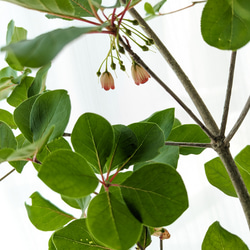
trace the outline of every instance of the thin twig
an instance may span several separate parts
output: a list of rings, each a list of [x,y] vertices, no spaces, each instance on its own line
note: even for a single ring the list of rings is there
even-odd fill
[[[63,133],[63,136],[66,137],[70,137],[71,135],[71,133],[68,133],[67,132]]]
[[[172,146],[180,146],[191,147],[206,148],[212,148],[212,144],[208,143],[197,143],[181,142],[175,142],[167,141],[166,140],[165,145]]]
[[[202,118],[204,122],[207,127],[211,132],[210,134],[211,134],[216,137],[219,133],[219,129],[208,109],[200,96],[194,87],[189,79],[175,59],[170,53],[160,39],[154,32],[147,23],[133,7],[129,11],[132,16],[139,22],[142,28],[149,37],[153,39],[158,50],[159,51],[175,73],[186,90]],[[125,0],[121,0],[124,4]]]
[[[121,44],[130,55],[133,59],[133,60],[144,68],[151,76],[153,78],[173,97],[186,112],[186,113],[190,115],[190,116],[202,129],[211,139],[215,139],[215,137],[210,131],[202,122],[192,111],[192,110],[188,108],[186,104],[166,85],[155,73],[151,70],[139,56],[135,53],[133,51],[123,40],[120,36],[120,42]]]
[[[233,51],[231,55],[231,60],[229,74],[228,84],[227,88],[225,101],[224,108],[221,125],[220,132],[220,137],[224,137],[225,135],[225,133],[227,122],[229,110],[231,95],[232,91],[233,81],[235,66],[237,51]]]
[[[164,240],[160,239],[160,250],[163,250],[163,241]]]
[[[235,133],[236,133],[240,126],[247,114],[250,108],[250,97],[248,97],[248,99],[238,119],[233,127],[227,136],[224,141],[225,143],[229,143],[230,141],[233,137]]]
[[[11,173],[15,171],[15,168],[14,168],[10,171],[0,179],[0,181],[1,181],[11,174]]]
[[[193,1],[195,2],[191,2],[193,3],[189,5],[180,9],[173,11],[165,13],[159,13],[159,16],[162,16],[176,13],[183,10],[187,9],[194,6],[194,5],[200,3],[204,3],[208,1]]]

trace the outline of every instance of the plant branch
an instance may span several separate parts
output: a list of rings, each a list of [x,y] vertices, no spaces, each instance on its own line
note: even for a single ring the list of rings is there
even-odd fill
[[[224,141],[226,142],[224,143],[229,143],[231,139],[232,139],[234,135],[237,131],[245,118],[250,108],[250,97],[248,97],[248,99],[238,119],[233,127],[227,136]]]
[[[212,144],[208,143],[197,143],[181,142],[175,142],[167,141],[166,140],[165,145],[172,146],[180,146],[191,147],[206,148],[212,148]]]
[[[0,178],[0,181],[4,180],[4,179],[10,175],[11,173],[15,171],[15,168],[12,169],[12,170],[7,173],[7,174]]]
[[[160,239],[160,250],[163,250],[163,241],[164,240]]]
[[[190,116],[203,130],[211,139],[215,139],[215,137],[205,125],[200,120],[192,111],[192,110],[188,108],[186,104],[166,85],[155,73],[151,70],[139,56],[135,53],[133,51],[130,47],[130,46],[125,43],[121,37],[120,36],[119,40],[121,44],[133,59],[136,63],[142,66],[151,76],[153,78],[168,92]]]
[[[245,215],[249,228],[250,230],[250,196],[246,187],[239,171],[231,154],[229,148],[229,146],[224,143],[218,147],[213,149],[217,152],[225,167],[231,180],[236,192],[239,199]]]
[[[228,117],[230,102],[232,90],[234,73],[237,51],[233,51],[231,55],[231,60],[229,74],[228,84],[227,88],[225,101],[224,108],[221,125],[220,132],[220,137],[224,137],[225,135],[226,126]]]
[[[158,50],[162,55],[166,61],[170,66],[177,76],[196,107],[204,122],[207,127],[211,132],[213,136],[218,136],[219,134],[219,129],[208,109],[204,103],[202,99],[194,87],[189,79],[180,66],[174,58],[167,49],[163,43],[159,38],[149,26],[147,23],[139,14],[133,7],[129,11],[130,14],[138,21],[142,28],[149,37],[153,39]],[[120,0],[124,3],[126,1],[124,0]]]

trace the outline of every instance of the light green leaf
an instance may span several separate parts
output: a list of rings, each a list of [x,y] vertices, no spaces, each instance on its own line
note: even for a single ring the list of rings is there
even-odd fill
[[[69,150],[58,150],[51,153],[45,160],[37,176],[48,186],[53,190],[65,196],[75,198],[80,198],[88,195],[94,192],[99,182],[92,169],[82,156]]]
[[[75,151],[79,153],[94,167],[97,172],[104,168],[107,159],[111,152],[113,145],[113,131],[112,127],[108,121],[102,117],[96,114],[90,113],[85,113],[79,118],[74,127],[72,132],[71,139]]]
[[[250,176],[250,145],[249,145],[245,147],[235,158],[236,163],[239,164],[240,167],[246,171]]]
[[[39,140],[53,125],[55,128],[51,136],[50,141],[63,135],[65,129],[69,120],[70,113],[71,107],[70,100],[66,90],[55,90],[54,91],[50,91],[43,94],[38,97],[35,101],[32,107],[30,114],[30,129],[33,135],[33,141]]]
[[[147,122],[151,122],[155,123],[163,130],[165,139],[166,141],[172,129],[174,122],[174,110],[172,107],[171,109],[167,109],[160,111],[156,112],[151,116],[144,121]]]
[[[2,148],[4,149],[0,149],[0,163],[5,162],[7,159],[15,150],[11,148]]]
[[[58,208],[49,201],[44,198],[37,192],[34,192],[30,197],[32,201],[32,205],[31,206],[26,203],[25,204],[26,209],[28,214],[28,216],[32,224],[38,229],[44,231],[52,231],[60,228],[67,223],[75,218],[71,215],[67,213],[66,213]]]
[[[33,82],[28,91],[28,97],[35,96],[33,95],[41,94],[45,89],[45,83],[48,71],[50,69],[51,65],[51,63],[47,63],[49,64],[43,66],[43,67],[39,69]]]
[[[209,143],[210,141],[209,137],[208,137],[198,125],[192,124],[186,124],[174,128],[170,134],[168,138],[168,141],[179,142],[201,143]],[[186,155],[191,154],[200,154],[204,149],[205,148],[200,148],[188,147],[180,146],[180,154]]]
[[[146,2],[144,5],[144,8],[148,15],[150,14],[151,15],[155,15],[155,13],[154,9],[150,3]]]
[[[34,77],[24,77],[26,78],[22,79],[21,83],[16,86],[10,95],[7,99],[7,102],[11,105],[15,107],[16,107],[26,100],[27,98],[28,100],[28,90],[34,80]]]
[[[201,30],[203,38],[208,44],[217,48],[227,50],[236,50],[240,48],[249,42],[250,38],[250,9],[248,0],[219,0],[221,1],[213,0],[208,0],[205,6],[202,14],[201,23]]]
[[[7,40],[7,45],[15,43],[26,39],[27,35],[27,31],[23,28],[19,27],[15,27],[14,21],[12,20],[11,20],[8,25],[7,35],[6,42]],[[7,52],[5,60],[9,65],[12,68],[19,71],[23,70],[24,68],[19,62],[15,55],[10,51],[8,52]]]
[[[90,195],[82,197],[83,198],[72,198],[61,195],[62,200],[70,206],[77,209],[81,209],[83,212],[87,209],[87,205],[88,206],[91,199],[91,196]]]
[[[94,237],[100,242],[106,246],[112,249],[119,250],[127,250],[135,244],[141,235],[142,225],[135,219],[126,206],[115,198],[112,193],[105,192],[98,195],[91,201],[88,209],[87,218],[87,226]]]
[[[186,190],[183,182],[180,176],[176,170],[170,166],[165,164],[156,163],[154,164],[149,164],[136,171],[122,183],[120,186],[123,198],[131,212],[140,222],[148,226],[157,227],[169,225],[174,222],[188,207],[188,199]]]
[[[215,221],[209,228],[206,234],[202,244],[202,250],[219,250],[223,249],[232,250],[247,250],[249,249],[245,243],[237,236],[229,232],[222,227],[220,225],[218,221]]]
[[[141,162],[149,160],[155,157],[159,154],[159,150],[164,144],[164,134],[162,130],[157,124],[149,122],[138,122],[140,123],[135,123],[128,126],[135,134],[137,138],[138,142],[138,147],[130,158],[130,160],[127,165],[131,165],[138,162]]]
[[[10,148],[15,149],[17,148],[17,142],[13,133],[11,129],[6,123],[2,122],[0,122],[0,149],[6,148]]]
[[[1,109],[0,110],[0,121],[4,122],[13,129],[16,129],[17,127],[14,121],[13,115],[9,112],[5,110]]]
[[[59,29],[55,30],[41,35],[31,40],[25,40],[5,46],[0,50],[10,53],[15,56],[18,61],[20,65],[24,66],[37,68],[45,65],[51,62],[62,49],[70,42],[84,34],[94,31],[99,31],[103,27],[69,27],[71,28]]]
[[[215,158],[206,163],[205,164],[205,170],[207,178],[211,185],[215,186],[216,187],[226,194],[230,196],[237,197],[237,195],[234,188],[229,176],[222,162],[218,156],[217,158]]]
[[[86,219],[79,219],[72,222],[65,227],[55,232],[52,236],[52,240],[54,245],[55,245],[55,249],[66,250],[108,250],[107,248],[96,242],[92,235],[89,231],[86,225]]]

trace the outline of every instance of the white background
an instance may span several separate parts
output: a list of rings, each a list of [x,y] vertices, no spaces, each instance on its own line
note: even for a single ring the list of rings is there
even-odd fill
[[[194,123],[191,119],[154,80],[150,79],[146,84],[138,86],[134,84],[130,74],[130,61],[129,57],[124,57],[127,73],[116,71],[115,84],[117,89],[106,92],[101,88],[96,73],[109,48],[109,38],[105,34],[83,36],[70,44],[54,60],[47,79],[47,89],[67,89],[70,95],[72,106],[71,120],[66,131],[70,133],[78,117],[85,112],[95,112],[103,116],[113,124],[128,124],[144,119],[156,111],[172,107],[176,108],[176,117],[180,119],[182,123]],[[189,196],[189,208],[179,219],[167,228],[172,237],[164,242],[164,249],[175,250],[197,250],[201,248],[202,241],[208,228],[213,222],[218,220],[225,229],[239,236],[250,246],[249,230],[238,200],[227,196],[209,184],[205,176],[204,163],[217,155],[209,148],[198,156],[181,156],[179,161],[178,170],[184,180]],[[230,60],[230,52],[218,50],[207,45],[202,39],[200,32],[200,20],[203,3],[175,14],[169,15],[153,20],[149,23],[160,37],[183,68],[199,92],[215,118],[216,122],[220,125]],[[61,208],[77,217],[81,216],[80,212],[67,206],[60,200],[59,195],[48,189],[36,176],[36,172],[31,164],[27,164],[21,175],[15,172],[0,183],[0,249],[7,250],[19,249],[32,250],[42,250],[47,249],[47,242],[52,232],[42,232],[38,230],[30,223],[25,209],[24,202],[30,202],[29,197],[33,192],[37,191]],[[5,46],[5,36],[8,23],[12,18],[17,26],[27,28],[29,40],[42,33],[61,27],[66,27],[75,25],[82,26],[80,22],[69,22],[61,20],[49,20],[41,13],[29,10],[4,2],[0,0],[0,47]],[[233,93],[227,132],[231,129],[250,93],[250,48],[248,44],[238,52]],[[188,106],[193,107],[183,88],[171,70],[154,48],[148,53],[135,49],[146,62],[181,98]],[[230,144],[234,156],[250,142],[249,128],[250,122],[249,115]],[[169,0],[163,11],[171,11],[188,5],[192,2],[185,0],[175,1]],[[1,164],[0,169],[0,177],[12,169],[8,164]],[[0,107],[14,111],[5,101],[0,101]],[[0,53],[0,68],[5,67],[4,54]],[[154,239],[153,245],[148,249],[158,249],[158,239]],[[144,14],[142,2],[137,8]],[[153,4],[158,1],[149,1]]]

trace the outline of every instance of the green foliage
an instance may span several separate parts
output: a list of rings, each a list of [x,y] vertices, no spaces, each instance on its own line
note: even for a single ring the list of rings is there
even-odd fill
[[[16,129],[17,127],[14,121],[13,115],[9,112],[5,110],[1,109],[0,110],[0,121],[5,123],[13,129]]]
[[[25,204],[28,215],[30,220],[35,227],[40,230],[45,231],[53,231],[60,228],[70,221],[75,218],[71,215],[66,213],[59,209],[49,201],[45,199],[37,192],[34,192],[30,197],[32,201],[32,205]]]
[[[144,5],[144,10],[145,10],[147,15],[146,20],[149,20],[155,17],[159,14],[160,10],[162,7],[167,1],[168,0],[162,0],[160,1],[156,4],[153,6],[149,3],[147,1]]]
[[[220,225],[218,221],[215,221],[209,228],[206,234],[202,244],[202,250],[217,250],[226,249],[231,250],[235,249],[240,250],[247,250],[249,249],[243,241],[237,236],[229,232],[222,227]]]
[[[240,48],[249,42],[250,38],[250,8],[248,0],[223,0],[219,1],[215,0],[208,0],[205,6],[202,14],[201,23],[201,30],[203,38],[209,45],[225,50],[236,50]]]
[[[209,143],[210,141],[209,137],[208,137],[205,133],[198,125],[192,124],[184,124],[186,125],[181,125],[174,128],[168,138],[168,141],[179,142],[184,142],[203,143]],[[199,154],[205,149],[196,147],[198,148],[182,146],[180,148],[180,154],[186,155],[191,154]]]

